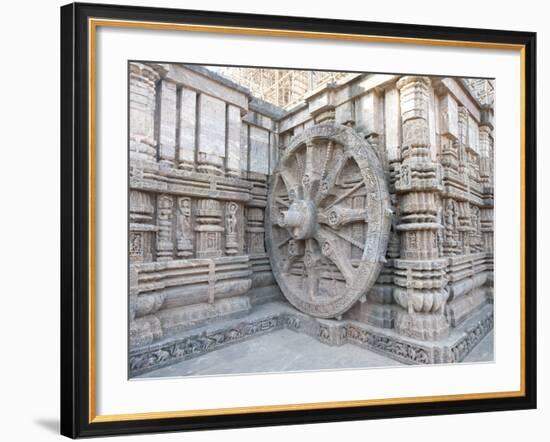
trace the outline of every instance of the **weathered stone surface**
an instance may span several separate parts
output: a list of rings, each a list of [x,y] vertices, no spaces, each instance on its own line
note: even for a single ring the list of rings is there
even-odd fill
[[[241,119],[240,110],[237,106],[228,105],[227,110],[227,168],[226,172],[228,176],[233,176],[238,178],[240,175],[240,168],[241,164],[240,160],[241,152],[240,142],[241,132]]]
[[[176,154],[176,124],[177,102],[177,88],[175,83],[164,80],[160,82],[160,100],[159,147],[159,159],[169,165],[174,165]]]
[[[458,138],[458,105],[455,99],[451,95],[447,93],[440,100],[441,122],[440,133],[454,137],[455,139]]]
[[[180,92],[179,113],[179,167],[183,169],[191,171],[195,169],[195,159],[196,137],[197,128],[196,125],[197,103],[197,96],[196,92],[183,87]]]
[[[250,133],[249,144],[250,142],[249,170],[256,173],[268,175],[269,173],[269,132],[261,128],[254,126],[250,126]]]
[[[129,108],[130,117],[129,121],[130,139],[129,141],[131,157],[136,159],[153,161],[156,157],[157,147],[157,142],[155,138],[156,83],[160,77],[159,73],[153,67],[140,63],[131,63],[129,71]]]
[[[135,373],[208,352],[225,345],[284,328],[307,334],[327,345],[356,344],[407,363],[460,362],[492,327],[493,277],[493,199],[494,113],[484,80],[372,74],[352,74],[340,83],[330,83],[304,97],[304,102],[287,111],[253,97],[249,90],[199,66],[131,62],[129,66],[129,303],[131,364]],[[290,299],[281,315],[266,310],[261,318],[252,311],[275,299]],[[194,333],[208,329],[224,333],[205,340]],[[223,321],[231,325],[227,330],[216,326]],[[182,333],[187,333],[190,340],[179,342]]]
[[[202,173],[222,174],[224,166],[226,125],[225,104],[222,100],[203,94],[199,95],[199,131],[198,154],[198,164],[197,169]]]
[[[482,308],[466,322],[459,326],[447,337],[435,342],[428,342],[400,335],[391,330],[384,330],[357,321],[347,320],[338,321],[315,318],[301,313],[282,303],[274,302],[258,306],[243,318],[226,320],[185,331],[170,339],[164,339],[155,344],[144,344],[131,352],[129,364],[132,377],[182,361],[196,358],[212,351],[285,329],[298,333],[305,334],[328,346],[339,347],[349,344],[385,355],[406,364],[421,365],[460,362],[493,328],[493,314],[491,305]]]
[[[274,275],[284,294],[294,306],[305,313],[320,317],[339,317],[372,287],[383,264],[389,233],[391,215],[389,197],[380,163],[373,148],[352,129],[332,122],[315,125],[296,136],[286,150],[272,177],[268,198],[267,241]],[[356,207],[352,204],[358,197],[361,201]],[[361,252],[354,256],[354,249]]]

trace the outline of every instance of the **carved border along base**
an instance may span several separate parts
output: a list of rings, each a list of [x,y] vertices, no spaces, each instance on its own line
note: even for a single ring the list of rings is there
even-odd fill
[[[228,321],[192,330],[180,336],[132,351],[129,360],[130,378],[185,360],[191,359],[223,347],[285,328],[300,333],[306,334],[328,345],[342,345],[348,343],[373,351],[406,364],[425,364],[454,363],[462,361],[467,355],[493,328],[493,305],[488,304],[452,332],[448,338],[439,342],[424,342],[401,336],[391,330],[383,330],[357,321],[346,319],[341,321],[313,318],[297,311],[279,302],[274,302],[259,306],[246,319]]]

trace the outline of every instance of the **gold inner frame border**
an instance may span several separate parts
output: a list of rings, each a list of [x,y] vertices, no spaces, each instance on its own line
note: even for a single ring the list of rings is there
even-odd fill
[[[88,176],[89,192],[89,229],[88,233],[89,249],[89,287],[89,340],[89,386],[88,417],[89,423],[93,423],[208,416],[303,410],[310,410],[435,402],[508,398],[525,396],[525,214],[525,151],[526,123],[525,118],[526,98],[525,65],[525,45],[517,44],[384,36],[256,28],[188,24],[88,18],[88,49],[89,137],[88,142],[89,164]],[[518,51],[520,56],[520,204],[521,213],[520,236],[520,389],[516,391],[493,392],[377,399],[255,406],[212,409],[203,409],[103,415],[96,414],[96,286],[95,282],[96,268],[96,193],[96,36],[98,27],[106,27],[195,32],[280,37],[319,39],[428,46],[437,46]]]

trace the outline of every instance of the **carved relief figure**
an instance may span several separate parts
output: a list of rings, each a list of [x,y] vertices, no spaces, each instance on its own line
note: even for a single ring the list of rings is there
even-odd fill
[[[193,246],[192,242],[191,215],[191,202],[190,198],[180,198],[178,204],[179,213],[178,214],[178,256],[183,257],[188,257],[192,255],[192,250]]]
[[[478,252],[482,251],[481,228],[480,214],[480,210],[477,206],[473,206],[471,212],[471,220],[472,226],[471,237],[471,242],[470,244],[473,252]]]
[[[238,206],[235,202],[230,202],[227,206],[225,219],[226,237],[226,253],[229,255],[236,255],[239,249],[237,225],[238,221],[237,214],[238,210]]]
[[[157,202],[158,210],[157,219],[158,223],[157,244],[157,256],[159,260],[167,260],[172,258],[173,249],[172,238],[172,217],[173,199],[168,195],[161,195],[158,199],[158,204]]]
[[[142,252],[142,237],[141,233],[131,233],[130,240],[130,255],[133,257],[137,256],[141,256]]]

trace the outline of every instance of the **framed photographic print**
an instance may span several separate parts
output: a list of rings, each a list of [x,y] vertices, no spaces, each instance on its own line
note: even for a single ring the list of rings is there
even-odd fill
[[[536,269],[535,172],[535,33],[105,5],[73,4],[61,7],[61,195],[62,203],[61,346],[61,433],[73,437],[288,424],[535,408],[536,404]]]

